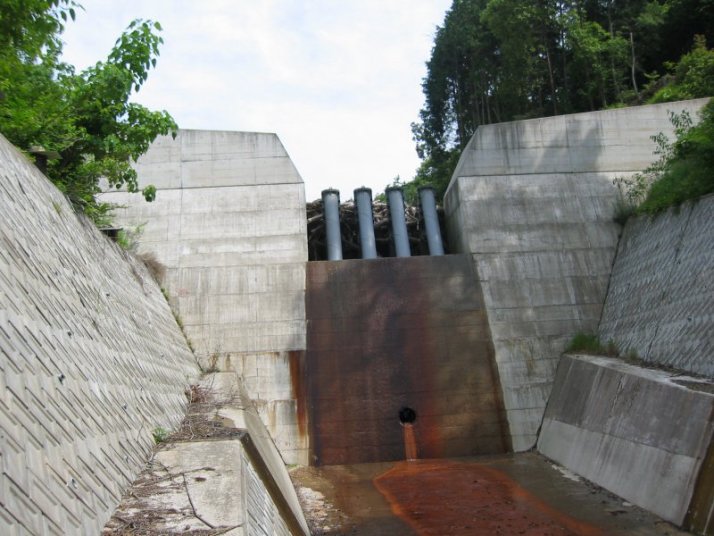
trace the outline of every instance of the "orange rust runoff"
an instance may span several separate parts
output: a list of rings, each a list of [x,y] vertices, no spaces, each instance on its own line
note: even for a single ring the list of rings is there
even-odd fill
[[[292,393],[296,401],[296,408],[298,429],[299,437],[304,439],[307,435],[307,415],[306,394],[304,386],[303,370],[304,364],[304,351],[288,351]]]
[[[408,460],[416,460],[418,456],[414,427],[411,423],[403,423],[403,430],[405,450],[405,458]]]
[[[456,462],[447,460],[420,460],[408,462],[400,462],[388,471],[376,477],[373,481],[374,485],[390,504],[393,513],[406,522],[421,536],[441,535],[516,534],[543,536],[550,534],[588,536],[604,536],[603,532],[598,528],[567,515],[534,496],[503,472],[480,464]]]

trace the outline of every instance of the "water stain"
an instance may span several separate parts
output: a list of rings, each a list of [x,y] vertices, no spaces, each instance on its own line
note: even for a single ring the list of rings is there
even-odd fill
[[[418,535],[469,535],[480,534],[507,535],[516,534],[542,536],[555,534],[564,535],[596,536],[606,534],[600,529],[578,520],[552,507],[522,487],[505,473],[485,465],[444,460],[422,460],[399,463],[373,480],[374,485],[389,503],[394,514],[408,523]]]
[[[308,433],[307,428],[307,415],[306,392],[304,386],[304,364],[305,360],[304,351],[289,351],[288,353],[290,372],[292,395],[296,401],[297,419],[298,431],[300,438],[306,438]]]

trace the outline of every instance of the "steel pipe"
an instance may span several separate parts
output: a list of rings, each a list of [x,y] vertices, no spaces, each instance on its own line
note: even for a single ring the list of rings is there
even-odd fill
[[[406,225],[403,192],[401,187],[388,187],[385,191],[387,197],[393,237],[396,255],[398,257],[411,257],[409,239]]]
[[[434,188],[430,186],[425,186],[418,189],[425,225],[429,254],[433,256],[437,256],[444,255],[444,249],[440,229],[436,205]]]
[[[328,260],[343,260],[339,214],[340,199],[338,190],[330,189],[322,190],[323,212],[325,220],[327,247],[327,256]]]
[[[363,259],[372,259],[377,258],[376,242],[375,238],[373,214],[372,201],[372,192],[370,188],[363,187],[354,190],[354,197],[357,207],[359,223],[359,228],[361,251]]]

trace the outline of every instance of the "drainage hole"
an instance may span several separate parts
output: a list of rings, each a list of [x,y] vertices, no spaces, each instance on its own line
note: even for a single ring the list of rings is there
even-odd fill
[[[399,420],[401,424],[411,424],[415,422],[416,418],[416,413],[414,409],[404,406],[399,411]]]

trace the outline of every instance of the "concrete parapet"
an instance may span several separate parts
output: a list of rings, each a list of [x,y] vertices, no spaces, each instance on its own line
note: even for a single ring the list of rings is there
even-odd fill
[[[689,110],[693,115],[707,100],[698,100],[512,122],[480,127],[464,150],[444,199],[450,245],[454,251],[471,254],[482,284],[514,449],[527,450],[534,445],[560,354],[575,333],[597,331],[621,228],[613,221],[617,192],[612,179],[644,169],[655,158],[650,135],[673,132],[667,111]]]
[[[708,376],[714,378],[714,264],[714,196],[708,196],[698,201],[686,203],[654,217],[644,216],[629,219],[620,242],[599,330],[601,341],[614,340],[622,352],[634,352],[645,361]]]
[[[123,533],[129,527],[143,534],[174,534],[189,531],[214,531],[235,536],[266,534],[277,536],[307,536],[309,531],[294,488],[282,459],[236,373],[215,373],[204,376],[199,384],[192,386],[189,411],[178,432],[162,443],[105,528],[105,534]]]
[[[144,265],[101,234],[92,224],[77,217],[64,196],[0,135],[0,534],[98,534],[129,484],[143,466],[153,446],[152,431],[159,426],[170,430],[181,421],[186,403],[184,389],[198,374],[196,363],[159,288]]]
[[[565,355],[561,360],[538,442],[538,450],[553,460],[627,500],[679,525],[683,524],[689,510],[712,514],[711,489],[694,492],[699,478],[712,480],[711,467],[707,469],[708,474],[699,473],[712,443],[714,406],[714,385],[709,381],[633,366],[611,358]]]
[[[117,212],[117,222],[126,227],[145,225],[138,239],[140,252],[151,252],[167,267],[163,284],[205,370],[220,366],[246,374],[246,384],[251,396],[261,408],[261,412],[287,463],[307,463],[306,437],[300,435],[295,411],[296,399],[291,390],[288,354],[305,350],[305,263],[307,259],[306,219],[304,184],[276,134],[182,130],[175,140],[170,137],[158,138],[136,165],[140,186],[152,183],[157,187],[156,201],[147,204],[139,194],[112,192],[104,194],[104,200],[126,206]],[[264,366],[255,365],[255,358],[266,361]]]

